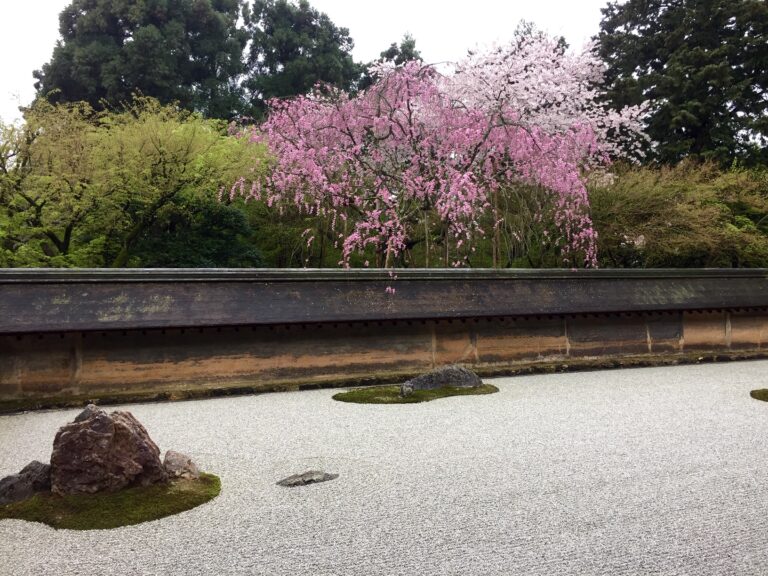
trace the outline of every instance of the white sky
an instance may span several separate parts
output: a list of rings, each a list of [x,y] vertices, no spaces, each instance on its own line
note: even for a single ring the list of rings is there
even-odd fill
[[[458,60],[471,47],[509,40],[519,20],[524,19],[553,34],[563,35],[572,47],[580,47],[599,29],[600,9],[609,0],[467,0],[458,2],[447,0],[388,0],[376,3],[354,0],[309,0],[315,8],[328,14],[336,25],[348,28],[355,43],[354,56],[356,60],[365,62],[375,59],[380,52],[408,32],[413,35],[425,61],[432,63]],[[71,0],[0,0],[0,53],[3,57],[0,79],[0,118],[7,122],[20,118],[16,107],[30,102],[34,95],[32,72],[49,60],[58,35],[58,14]]]

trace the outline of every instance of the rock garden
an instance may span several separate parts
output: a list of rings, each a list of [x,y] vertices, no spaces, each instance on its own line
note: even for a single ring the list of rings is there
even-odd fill
[[[73,421],[61,427],[54,437],[50,465],[33,460],[18,473],[0,480],[0,519],[13,518],[41,522],[56,528],[85,529],[104,529],[139,523],[160,518],[194,508],[216,497],[220,491],[220,479],[212,474],[201,473],[189,457],[169,449],[161,461],[160,451],[143,426],[130,412],[114,411],[110,414],[90,404]]]

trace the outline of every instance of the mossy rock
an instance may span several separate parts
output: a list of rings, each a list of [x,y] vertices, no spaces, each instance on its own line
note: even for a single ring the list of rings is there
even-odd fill
[[[482,395],[498,392],[498,388],[487,383],[481,386],[468,388],[444,387],[428,390],[416,390],[406,397],[400,397],[400,386],[396,385],[359,388],[335,394],[333,399],[338,401],[365,404],[405,404],[425,402],[453,396]]]
[[[768,402],[768,389],[758,389],[750,391],[750,396],[755,399]]]
[[[39,493],[29,499],[0,507],[0,519],[19,519],[43,523],[57,529],[89,530],[115,528],[154,520],[189,510],[213,499],[220,493],[221,487],[220,479],[216,475],[202,473],[198,480],[175,480],[165,484],[130,488],[112,493],[83,494],[60,496],[50,493]]]

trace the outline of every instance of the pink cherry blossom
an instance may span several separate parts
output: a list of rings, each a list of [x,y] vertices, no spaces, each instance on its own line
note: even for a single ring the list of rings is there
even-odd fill
[[[514,50],[498,49],[468,57],[449,77],[419,62],[377,68],[378,81],[366,91],[355,95],[324,88],[309,96],[271,101],[269,118],[250,135],[252,140],[267,143],[275,162],[267,176],[247,187],[242,179],[231,191],[277,206],[293,205],[306,214],[327,218],[337,232],[343,250],[342,265],[349,265],[350,255],[374,249],[378,266],[391,267],[416,243],[424,243],[427,266],[431,253],[445,265],[463,265],[477,238],[494,232],[483,228],[491,194],[525,183],[546,189],[549,205],[545,207],[555,226],[549,237],[559,240],[565,264],[592,266],[596,263],[596,235],[589,216],[589,204],[584,181],[585,171],[606,163],[633,137],[640,135],[637,109],[611,115],[596,104],[597,94],[591,83],[601,72],[590,51],[580,55],[558,54],[554,42],[544,38],[528,40]]]

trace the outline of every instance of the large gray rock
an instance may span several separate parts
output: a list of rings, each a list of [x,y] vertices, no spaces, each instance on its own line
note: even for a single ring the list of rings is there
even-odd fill
[[[55,437],[51,459],[51,491],[58,494],[93,493],[105,491],[115,491],[131,486],[144,486],[167,481],[168,477],[160,458],[160,451],[139,421],[129,412],[116,411],[109,414],[90,405],[78,417],[76,421],[61,427]]]
[[[32,461],[18,473],[4,478],[0,482],[0,505],[4,505],[29,498],[38,492],[45,492],[50,490],[50,471],[51,467],[38,461]]]
[[[478,375],[471,371],[463,367],[453,365],[442,367],[407,381],[401,385],[400,396],[407,396],[418,390],[430,390],[445,387],[467,388],[478,387],[482,385],[482,381]]]
[[[195,479],[199,479],[199,472],[198,468],[189,456],[172,450],[168,450],[165,455],[164,460],[164,466],[169,478]]]

